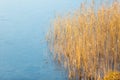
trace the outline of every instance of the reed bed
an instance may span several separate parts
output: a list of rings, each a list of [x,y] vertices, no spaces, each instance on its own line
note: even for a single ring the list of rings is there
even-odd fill
[[[73,80],[102,80],[107,73],[113,71],[120,71],[120,5],[119,1],[115,1],[108,7],[106,7],[102,5],[96,10],[94,9],[96,8],[91,5],[88,7],[83,4],[81,5],[80,9],[75,11],[75,12],[65,16],[57,16],[53,23],[53,25],[47,35],[48,47],[49,45],[50,50],[53,54],[54,57],[57,62],[64,66],[64,67],[68,73],[68,79]]]

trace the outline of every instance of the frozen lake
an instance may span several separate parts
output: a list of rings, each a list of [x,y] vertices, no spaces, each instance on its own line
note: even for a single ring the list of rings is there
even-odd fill
[[[50,53],[47,50],[47,46],[45,40],[45,35],[50,25],[51,20],[54,18],[55,14],[59,13],[66,12],[75,8],[78,8],[80,5],[81,0],[75,0],[77,1],[71,0],[72,1],[68,0],[0,0],[0,80],[64,80],[68,79],[66,78],[64,70],[55,64],[54,63],[50,56],[49,58]]]

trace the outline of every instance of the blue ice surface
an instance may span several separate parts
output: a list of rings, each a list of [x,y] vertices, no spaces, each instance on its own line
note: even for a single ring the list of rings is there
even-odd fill
[[[0,80],[65,80],[67,79],[65,71],[60,67],[56,65],[50,56],[50,54],[48,51],[45,39],[46,32],[48,31],[50,25],[52,20],[54,19],[55,15],[59,13],[62,14],[66,13],[79,7],[81,2],[81,0],[34,0],[0,0]]]

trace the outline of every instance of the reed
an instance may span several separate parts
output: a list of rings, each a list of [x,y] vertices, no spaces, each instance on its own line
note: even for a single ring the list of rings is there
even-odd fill
[[[68,73],[68,78],[71,80],[83,80],[81,79],[88,80],[100,80],[104,78],[105,74],[109,72],[110,71],[120,71],[120,5],[119,1],[115,1],[108,7],[101,5],[96,11],[94,6],[93,8],[93,4],[91,5],[89,5],[89,7],[84,4],[82,4],[80,9],[75,11],[75,12],[65,16],[57,16],[53,23],[53,25],[47,35],[47,39],[50,50],[52,52],[55,59],[56,60],[62,65],[64,66]]]

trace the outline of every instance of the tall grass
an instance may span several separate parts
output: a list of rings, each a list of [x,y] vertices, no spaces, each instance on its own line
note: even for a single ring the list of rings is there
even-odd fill
[[[100,6],[97,10],[91,5],[89,7],[84,5],[81,5],[81,8],[73,13],[70,14],[66,16],[58,16],[54,21],[53,27],[52,27],[47,36],[47,40],[49,45],[50,50],[53,54],[55,59],[56,60],[62,65],[64,66],[68,73],[68,78],[72,80],[82,80],[80,79],[89,80],[102,80],[106,73],[107,73],[110,71],[120,71],[120,4],[118,1],[114,1],[109,7],[104,6]]]

